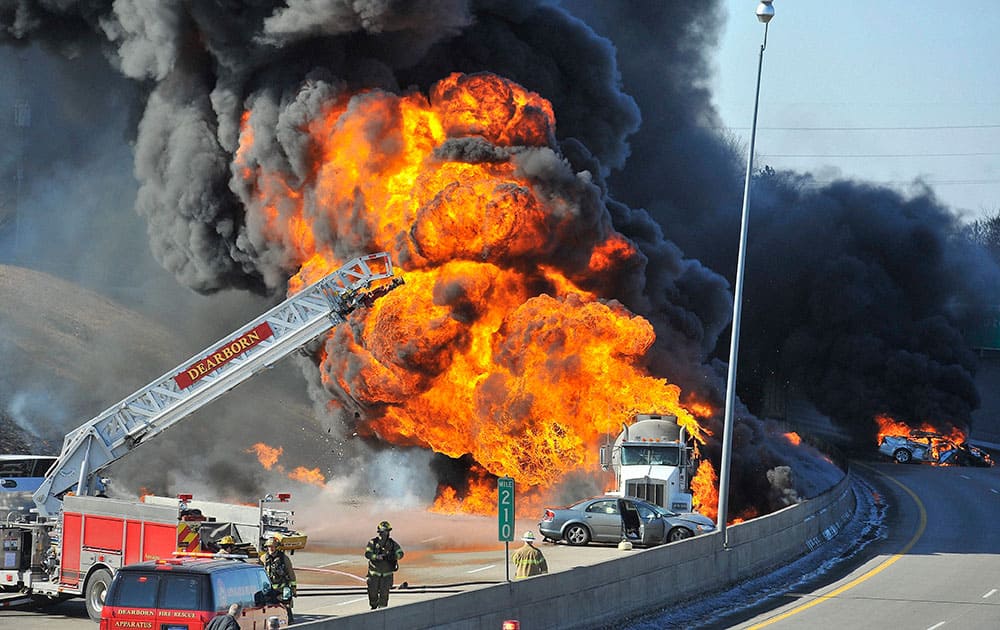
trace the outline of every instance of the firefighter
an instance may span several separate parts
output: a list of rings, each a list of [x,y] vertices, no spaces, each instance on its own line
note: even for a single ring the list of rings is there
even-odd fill
[[[515,579],[520,579],[547,573],[547,563],[540,549],[534,547],[533,543],[535,539],[535,534],[531,531],[527,531],[522,537],[524,545],[511,556],[511,560],[515,566]]]
[[[240,630],[238,618],[241,608],[240,603],[234,603],[230,605],[227,613],[214,618],[205,626],[205,630]]]
[[[236,542],[232,535],[225,535],[218,542],[220,549],[218,553],[231,556],[245,556],[245,553],[237,549]]]
[[[370,606],[372,610],[387,606],[389,593],[393,583],[393,573],[399,569],[398,561],[403,557],[404,553],[399,544],[390,537],[391,526],[388,521],[381,521],[377,527],[377,535],[368,542],[364,555],[369,561],[367,577],[367,588]]]
[[[289,624],[293,623],[292,603],[297,590],[297,584],[292,562],[280,547],[278,540],[274,537],[269,537],[264,544],[265,553],[261,555],[261,560],[273,588],[277,594],[278,600],[287,610]]]

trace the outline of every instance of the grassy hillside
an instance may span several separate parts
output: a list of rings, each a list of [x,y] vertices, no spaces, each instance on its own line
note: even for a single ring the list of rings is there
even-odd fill
[[[55,277],[29,269],[0,265],[0,451],[57,454],[65,434],[169,371],[203,349],[207,330],[220,323],[200,321],[198,314],[178,323],[178,333],[119,303]],[[300,368],[289,360],[261,374],[173,426],[161,436],[141,446],[114,465],[109,471],[124,492],[143,488],[168,495],[194,480],[221,492],[254,493],[278,472],[265,470],[249,450],[258,441],[284,450],[279,464],[287,471],[299,466],[324,470],[331,451],[324,431],[315,419]],[[254,319],[260,312],[247,312],[243,321]]]

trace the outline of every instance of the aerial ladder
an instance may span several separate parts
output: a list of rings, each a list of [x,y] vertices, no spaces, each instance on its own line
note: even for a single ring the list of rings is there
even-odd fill
[[[97,473],[153,437],[258,373],[266,369],[340,323],[359,306],[368,305],[403,282],[395,276],[390,256],[382,251],[357,258],[304,289],[77,428],[65,437],[60,455],[33,496],[39,517],[55,518],[61,510],[63,496],[70,492],[84,496],[100,491],[102,482]]]
[[[205,521],[211,529],[227,526],[217,518],[226,512],[228,525],[238,529],[245,524],[262,536],[267,532],[285,536],[291,550],[304,546],[305,537],[289,529],[292,512],[261,503],[256,526],[236,505],[204,504],[217,513],[209,517],[195,507],[190,495],[178,495],[179,501],[133,501],[103,497],[103,469],[207,404],[343,322],[356,308],[372,305],[375,300],[401,284],[387,252],[359,257],[304,289],[69,433],[60,453],[31,497],[35,514],[8,513],[0,522],[4,552],[0,557],[0,608],[73,596],[84,596],[90,618],[99,620],[104,595],[117,569],[131,562],[168,557],[176,552],[199,551]],[[280,503],[290,495],[278,494]]]

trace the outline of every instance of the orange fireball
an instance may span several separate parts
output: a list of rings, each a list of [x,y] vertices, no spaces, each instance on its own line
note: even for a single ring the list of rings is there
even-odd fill
[[[514,83],[490,73],[450,75],[432,88],[428,96],[370,91],[335,98],[303,126],[314,160],[304,178],[294,178],[253,161],[252,115],[245,117],[236,167],[255,194],[248,221],[263,241],[280,243],[294,275],[288,287],[292,292],[360,252],[388,250],[403,272],[404,284],[330,333],[321,354],[321,372],[329,392],[363,410],[359,432],[391,443],[422,446],[455,458],[470,455],[477,465],[463,497],[450,487],[439,488],[438,509],[486,512],[495,509],[489,494],[497,476],[512,476],[523,490],[551,487],[570,471],[597,471],[598,443],[637,413],[672,414],[701,443],[706,439],[694,414],[682,404],[680,388],[646,371],[646,355],[656,338],[651,324],[595,289],[646,264],[633,243],[613,228],[600,191],[584,173],[573,173],[554,140],[555,118],[550,102]]]

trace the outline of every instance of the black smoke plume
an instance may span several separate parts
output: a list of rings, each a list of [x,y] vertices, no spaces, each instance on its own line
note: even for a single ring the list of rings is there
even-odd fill
[[[871,444],[875,434],[874,415],[886,413],[912,425],[928,423],[946,432],[953,426],[967,430],[979,399],[974,382],[976,360],[963,336],[998,299],[998,266],[966,238],[956,216],[936,200],[933,191],[917,182],[910,196],[862,182],[841,181],[821,187],[808,175],[775,172],[765,166],[755,176],[752,190],[737,389],[742,400],[757,414],[781,407],[785,392],[805,396],[860,443]],[[566,4],[617,45],[624,89],[635,97],[643,113],[643,126],[630,140],[632,152],[628,167],[610,176],[610,193],[629,205],[647,208],[669,237],[689,255],[734,280],[745,155],[734,155],[731,138],[711,131],[720,126],[705,85],[710,72],[704,52],[716,42],[723,12],[720,3],[645,5],[572,1]],[[721,336],[716,356],[728,358],[728,333]]]
[[[136,209],[146,222],[152,256],[182,284],[206,295],[232,288],[279,296],[296,267],[287,244],[269,239],[246,211],[252,192],[233,164],[245,110],[255,139],[249,163],[283,173],[293,182],[307,176],[312,156],[302,126],[331,99],[363,89],[424,92],[449,73],[492,72],[511,79],[551,101],[555,112],[557,146],[573,172],[590,171],[601,215],[639,247],[631,281],[601,288],[601,298],[616,299],[653,322],[658,338],[647,367],[721,410],[731,297],[741,185],[740,156],[713,128],[719,125],[706,86],[710,70],[706,60],[723,17],[720,3],[610,3],[517,1],[305,2],[60,2],[24,0],[0,3],[0,41],[17,46],[35,42],[69,58],[99,46],[113,67],[135,82],[141,114],[135,128]],[[833,476],[831,468],[806,447],[793,448],[778,424],[757,420],[765,388],[775,381],[797,385],[822,410],[840,422],[865,423],[867,413],[927,414],[962,426],[977,403],[971,379],[975,362],[958,348],[960,316],[978,305],[975,280],[990,279],[994,268],[963,269],[975,256],[951,235],[956,226],[929,193],[911,198],[849,182],[823,188],[803,185],[803,178],[783,174],[758,179],[752,225],[739,390],[750,409],[741,408],[735,443],[736,510],[762,506],[774,492],[765,471],[791,465],[796,476],[780,474],[781,496],[811,495]],[[867,328],[872,316],[861,309],[837,311],[846,283],[861,292],[885,325]],[[365,253],[363,239],[330,243],[340,254]],[[704,452],[717,463],[720,418],[708,422],[715,436]],[[863,242],[875,216],[884,248]],[[866,350],[862,379],[849,366]],[[825,228],[827,239],[800,231]],[[798,266],[790,278],[783,261]],[[915,388],[923,395],[897,398]]]

